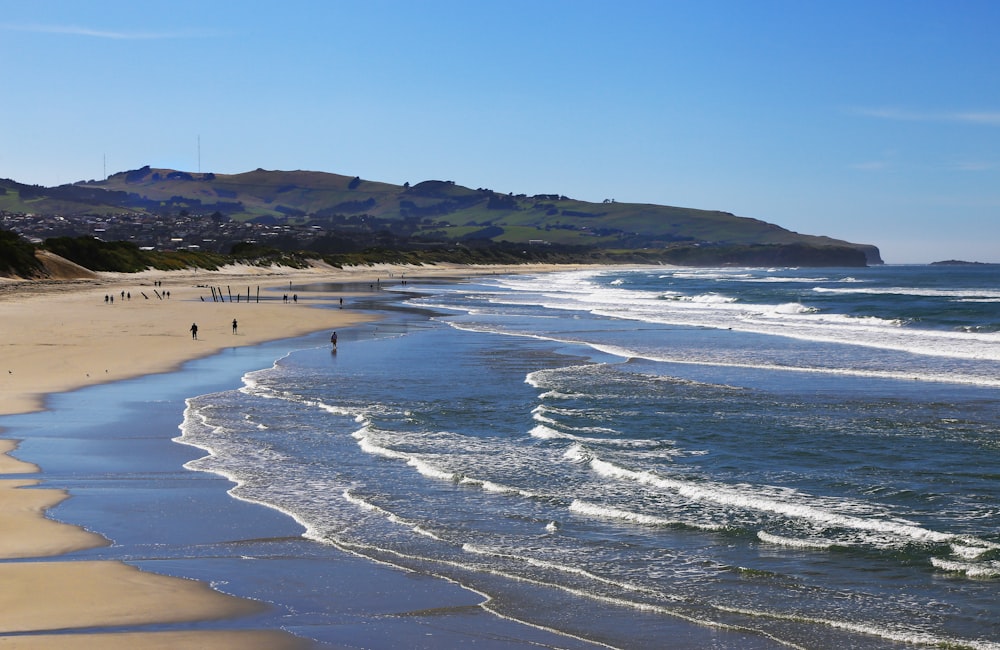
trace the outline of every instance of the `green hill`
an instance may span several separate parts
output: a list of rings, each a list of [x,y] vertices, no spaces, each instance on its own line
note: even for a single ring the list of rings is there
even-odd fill
[[[876,246],[796,233],[769,223],[724,212],[647,204],[607,202],[590,203],[555,194],[530,196],[498,193],[484,188],[470,189],[448,181],[433,180],[401,186],[324,172],[256,170],[239,174],[193,173],[148,167],[119,173],[103,181],[82,182],[50,189],[7,182],[0,186],[0,210],[55,214],[105,213],[126,210],[157,214],[216,214],[234,220],[302,226],[313,225],[331,232],[387,232],[413,243],[497,242],[574,247],[612,251],[649,251],[695,259],[706,258],[704,249],[760,247],[757,252],[795,245],[799,252],[824,248],[827,259],[837,259],[836,251],[860,251],[868,264],[883,263]]]

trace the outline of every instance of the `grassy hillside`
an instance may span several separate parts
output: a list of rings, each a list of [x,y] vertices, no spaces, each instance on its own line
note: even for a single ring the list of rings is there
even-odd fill
[[[500,194],[485,188],[470,189],[448,181],[433,180],[401,186],[324,172],[256,170],[239,174],[192,173],[148,167],[116,174],[103,181],[93,181],[47,189],[7,182],[1,185],[0,209],[45,214],[107,213],[125,209],[153,214],[217,214],[236,221],[315,226],[331,232],[387,232],[411,242],[448,243],[482,240],[520,244],[544,244],[602,249],[662,250],[699,244],[735,246],[762,245],[799,245],[813,247],[847,247],[863,251],[868,263],[882,263],[876,247],[797,233],[766,222],[719,211],[636,203],[590,203],[559,195],[526,195]]]
[[[336,174],[304,171],[254,171],[233,175],[188,173],[145,168],[113,175],[106,181],[84,185],[129,194],[166,205],[180,197],[190,200],[188,209],[218,210],[234,219],[271,218],[293,223],[339,224],[365,218],[408,224],[411,236],[455,240],[481,234],[494,241],[524,242],[540,240],[557,244],[621,248],[655,248],[694,242],[737,244],[802,244],[814,246],[847,245],[863,249],[870,263],[880,263],[876,248],[833,239],[800,234],[760,220],[740,217],[725,212],[637,203],[590,203],[559,195],[503,195],[484,188],[471,189],[446,181],[425,181],[412,186],[400,186]]]

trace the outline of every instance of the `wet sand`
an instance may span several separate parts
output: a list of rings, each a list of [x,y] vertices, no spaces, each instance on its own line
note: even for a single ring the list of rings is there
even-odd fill
[[[504,272],[496,269],[364,267],[345,271],[325,268],[289,272],[234,268],[220,273],[166,273],[103,277],[97,281],[0,283],[0,318],[3,325],[0,414],[38,414],[38,432],[30,438],[15,426],[24,443],[0,439],[0,577],[5,587],[0,598],[0,646],[15,648],[104,647],[294,648],[314,645],[277,627],[294,628],[262,603],[209,588],[228,563],[286,543],[303,544],[297,524],[280,514],[229,498],[222,478],[206,479],[181,467],[199,451],[169,442],[183,397],[193,393],[184,372],[164,378],[174,395],[163,418],[127,412],[104,424],[99,406],[124,393],[117,408],[127,411],[128,390],[147,391],[149,378],[221,352],[318,332],[347,328],[370,320],[372,315],[350,309],[357,294],[295,294],[295,287],[317,282],[338,282],[362,288],[372,282],[398,283],[400,277]],[[498,622],[477,608],[478,596],[452,585],[406,580],[410,594],[399,588],[399,571],[373,568],[370,562],[347,556],[331,570],[331,579],[345,581],[343,592],[374,600],[364,611],[343,621],[346,646],[372,634],[405,637],[427,617],[397,618],[376,628],[370,624],[381,608],[421,610],[428,603],[476,620],[491,639]],[[188,547],[226,543],[227,538],[250,540],[261,538],[208,569],[200,558],[188,556]],[[99,523],[92,532],[49,517],[66,499]],[[59,431],[64,419],[83,421],[109,435],[96,439]],[[197,512],[197,524],[164,533],[162,520],[176,521],[193,504],[207,512]],[[57,396],[68,391],[85,412],[61,419]],[[234,569],[246,586],[232,589],[252,594],[252,570]],[[112,480],[91,480],[105,475],[142,477],[122,485]],[[46,458],[37,465],[6,455]],[[345,584],[354,577],[380,586]],[[134,434],[137,421],[155,430]],[[112,472],[97,464],[108,460],[118,464]],[[188,331],[192,322],[199,324],[197,340]],[[50,482],[70,486],[68,490],[44,487]],[[154,540],[167,550],[148,551]],[[281,580],[281,569],[263,572]],[[472,625],[455,637],[467,640]],[[104,389],[109,398],[88,397]],[[228,381],[240,376],[230,368]],[[229,302],[240,291],[240,302]]]

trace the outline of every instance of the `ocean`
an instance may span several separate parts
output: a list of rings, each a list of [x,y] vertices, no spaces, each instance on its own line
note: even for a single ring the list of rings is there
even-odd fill
[[[500,617],[558,633],[570,643],[618,648],[899,648],[917,645],[1000,649],[1000,266],[882,266],[863,269],[737,269],[623,268],[479,277],[457,282],[389,284],[368,307],[386,312],[384,320],[339,332],[339,350],[332,352],[323,334],[265,368],[244,374],[241,387],[189,398],[178,441],[209,452],[186,466],[234,480],[233,496],[287,513],[322,547],[454,582],[481,595],[484,608]],[[704,634],[677,636],[678,621]],[[296,286],[299,295],[331,286]]]

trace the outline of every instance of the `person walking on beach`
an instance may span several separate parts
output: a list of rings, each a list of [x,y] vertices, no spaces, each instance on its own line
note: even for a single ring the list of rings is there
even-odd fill
[[[192,336],[192,340],[197,340],[197,337],[198,327],[196,323],[192,323],[190,329]]]
[[[232,332],[235,336],[237,333],[237,325],[238,327],[237,319],[234,318],[232,322]]]
[[[331,336],[330,339],[333,350],[337,348],[338,337],[336,331],[334,331]]]

